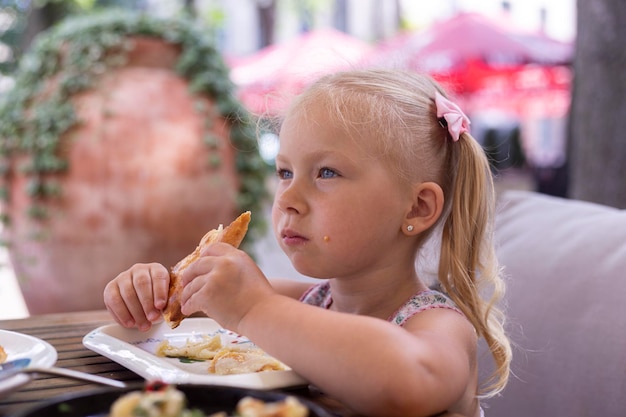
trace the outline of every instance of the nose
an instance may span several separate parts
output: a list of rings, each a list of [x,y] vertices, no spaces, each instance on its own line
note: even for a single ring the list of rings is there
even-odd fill
[[[287,183],[282,183],[277,187],[274,200],[274,206],[283,213],[301,214],[305,212],[307,205],[305,197],[306,193],[302,186],[298,184],[299,183],[293,180]]]

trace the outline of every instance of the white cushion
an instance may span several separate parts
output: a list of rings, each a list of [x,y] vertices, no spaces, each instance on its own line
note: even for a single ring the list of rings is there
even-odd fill
[[[507,292],[506,299],[511,335],[515,344],[511,382],[501,396],[487,401],[486,416],[617,416],[626,413],[626,250],[626,211],[586,202],[563,199],[525,191],[507,191],[499,198],[496,231],[498,257],[507,276]]]

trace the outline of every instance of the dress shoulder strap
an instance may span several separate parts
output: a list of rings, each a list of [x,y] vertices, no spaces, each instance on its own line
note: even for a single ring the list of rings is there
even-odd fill
[[[426,290],[414,295],[393,314],[389,317],[388,321],[401,326],[408,320],[416,314],[423,311],[435,308],[444,308],[453,310],[463,315],[456,305],[448,296],[441,292],[434,290]],[[332,303],[332,297],[328,281],[311,286],[300,298],[300,301],[306,304],[312,305],[328,309]]]
[[[423,311],[435,308],[446,308],[457,312],[462,315],[463,314],[453,301],[445,294],[435,290],[426,290],[414,295],[391,316],[387,321],[403,326],[406,322],[408,320],[416,314]]]

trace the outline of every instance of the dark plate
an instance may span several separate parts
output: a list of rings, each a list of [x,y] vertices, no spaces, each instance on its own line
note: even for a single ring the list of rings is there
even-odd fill
[[[143,389],[143,385],[133,385],[127,388],[121,389],[114,388],[78,393],[73,395],[63,396],[9,416],[12,417],[106,417],[113,402],[123,394],[132,391]],[[178,389],[185,393],[187,400],[188,407],[202,410],[206,414],[222,411],[233,413],[238,401],[245,396],[251,396],[268,402],[281,400],[291,394],[274,391],[265,391],[240,388],[213,386],[187,385],[177,385]],[[332,417],[332,415],[319,406],[305,399],[298,397],[300,401],[309,408],[309,417]]]

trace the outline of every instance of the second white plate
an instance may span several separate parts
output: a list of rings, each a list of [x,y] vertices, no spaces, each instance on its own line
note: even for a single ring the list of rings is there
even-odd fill
[[[29,358],[31,361],[29,366],[46,367],[52,366],[56,363],[58,355],[56,349],[47,342],[38,338],[18,332],[4,330],[0,330],[0,344],[4,349],[7,354],[7,361],[24,358]],[[18,374],[0,382],[0,398],[4,397],[14,390],[30,381],[33,375],[25,374]]]
[[[188,362],[173,358],[159,357],[154,354],[158,346],[164,339],[175,345],[183,345],[187,339],[195,340],[207,335],[222,334],[222,338],[238,344],[253,344],[248,339],[220,327],[218,323],[208,318],[186,318],[177,329],[170,329],[165,322],[156,325],[148,332],[126,329],[116,324],[102,326],[88,333],[83,339],[84,346],[118,363],[148,380],[158,380],[174,384],[196,384],[229,386],[256,389],[273,389],[305,385],[307,382],[292,370],[273,371],[228,375],[217,375],[208,373],[208,362]]]

